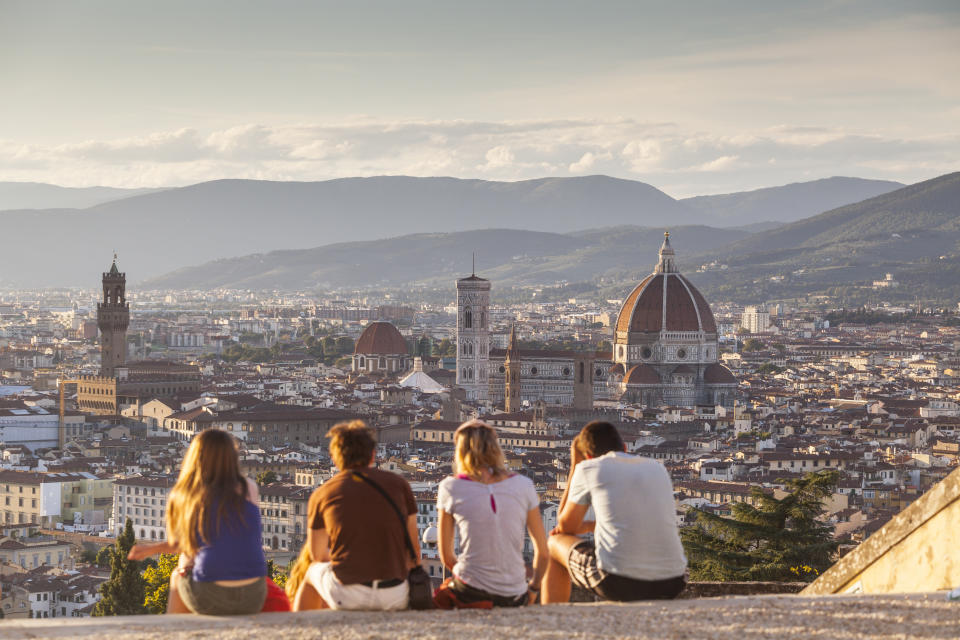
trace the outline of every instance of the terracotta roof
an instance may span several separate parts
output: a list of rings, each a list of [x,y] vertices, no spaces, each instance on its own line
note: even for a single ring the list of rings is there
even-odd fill
[[[703,379],[706,384],[736,384],[737,381],[733,374],[724,366],[718,363],[715,363],[710,365],[705,369]]]
[[[662,384],[659,375],[654,368],[643,363],[632,366],[623,379],[623,383],[629,385],[657,385]]]
[[[383,355],[404,354],[408,352],[406,341],[394,325],[388,322],[374,322],[367,326],[361,335],[356,344],[354,353],[366,355]]]
[[[682,364],[674,369],[673,374],[691,374],[696,372],[689,366],[685,364]]]
[[[624,367],[622,363],[617,363],[612,365],[608,371],[609,375],[624,375]]]
[[[621,309],[616,326],[616,330],[629,332],[692,331],[716,332],[716,324],[711,309],[702,294],[682,275],[674,273],[649,275],[628,295]]]

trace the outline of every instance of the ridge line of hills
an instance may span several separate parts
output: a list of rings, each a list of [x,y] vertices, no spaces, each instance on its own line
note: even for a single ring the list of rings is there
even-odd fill
[[[642,182],[599,176],[541,179],[512,182],[390,176],[290,183],[243,180],[221,180],[122,198],[83,209],[60,209],[0,211],[0,216],[10,237],[42,239],[42,247],[30,242],[9,243],[0,254],[0,286],[89,286],[117,248],[123,267],[133,280],[152,279],[188,265],[275,250],[305,250],[344,242],[375,241],[417,232],[450,233],[492,228],[506,228],[573,235],[586,228],[630,227],[663,230],[664,224],[733,227],[738,236],[725,232],[700,248],[706,251],[768,226],[781,215],[775,189],[741,194],[746,201],[741,214],[730,214],[730,194],[723,195],[725,210],[722,220],[701,209],[708,200],[699,199],[694,207]],[[887,192],[897,184],[848,178],[833,178],[783,187],[789,190],[804,188],[849,203],[865,189],[875,193]],[[601,259],[585,257],[577,264],[603,272],[608,268]],[[571,270],[558,263],[555,268],[536,271],[546,277]]]

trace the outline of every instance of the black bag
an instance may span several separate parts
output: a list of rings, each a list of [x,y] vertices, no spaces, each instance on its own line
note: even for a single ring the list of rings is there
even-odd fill
[[[400,520],[407,549],[416,566],[410,570],[407,580],[409,587],[408,608],[417,610],[434,609],[435,605],[433,599],[433,591],[431,578],[419,563],[419,559],[415,551],[408,531],[406,519],[400,509],[386,491],[371,479],[358,472],[354,471],[353,476],[365,482],[380,493],[390,505]]]

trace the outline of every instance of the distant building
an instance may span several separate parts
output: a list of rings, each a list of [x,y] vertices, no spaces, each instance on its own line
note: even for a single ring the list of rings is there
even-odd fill
[[[489,331],[490,313],[490,281],[472,274],[468,277],[460,279],[456,282],[457,298],[457,324],[456,337],[457,349],[456,384],[467,391],[467,400],[486,401],[488,397],[490,341]]]
[[[676,268],[674,252],[666,232],[659,254],[659,261],[653,273],[641,282],[624,301],[617,321],[614,342],[614,363],[610,372],[611,384],[619,383],[621,398],[650,406],[667,405],[690,407],[697,405],[733,405],[738,383],[729,370],[718,362],[718,342],[717,327],[710,306],[702,295]]]
[[[352,359],[352,371],[366,374],[389,375],[394,375],[405,372],[411,368],[414,359],[409,353],[406,341],[395,326],[388,322],[373,322],[367,326],[357,341]]]
[[[874,289],[891,288],[895,288],[899,286],[899,282],[893,279],[893,274],[887,272],[884,279],[880,280],[873,281],[873,285],[872,285]]]
[[[770,314],[765,306],[760,305],[758,306],[747,306],[744,311],[741,318],[741,327],[750,334],[757,334],[766,333],[771,329]]]
[[[127,353],[126,334],[129,322],[129,306],[125,298],[125,273],[118,270],[115,257],[110,269],[102,275],[103,299],[98,305],[98,324],[101,334],[101,371],[99,376],[82,376],[77,380],[78,408],[82,411],[99,415],[117,415],[126,407],[144,404],[151,399],[169,397],[185,392],[199,392],[201,379],[198,367],[160,361],[134,362],[127,365]]]

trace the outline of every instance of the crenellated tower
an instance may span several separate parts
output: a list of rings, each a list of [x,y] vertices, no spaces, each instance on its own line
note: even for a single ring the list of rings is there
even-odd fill
[[[118,271],[115,254],[110,270],[102,274],[103,299],[97,306],[97,321],[100,334],[101,356],[101,376],[115,377],[117,368],[125,365],[127,352],[126,335],[129,323],[129,306],[125,298],[125,273]]]

